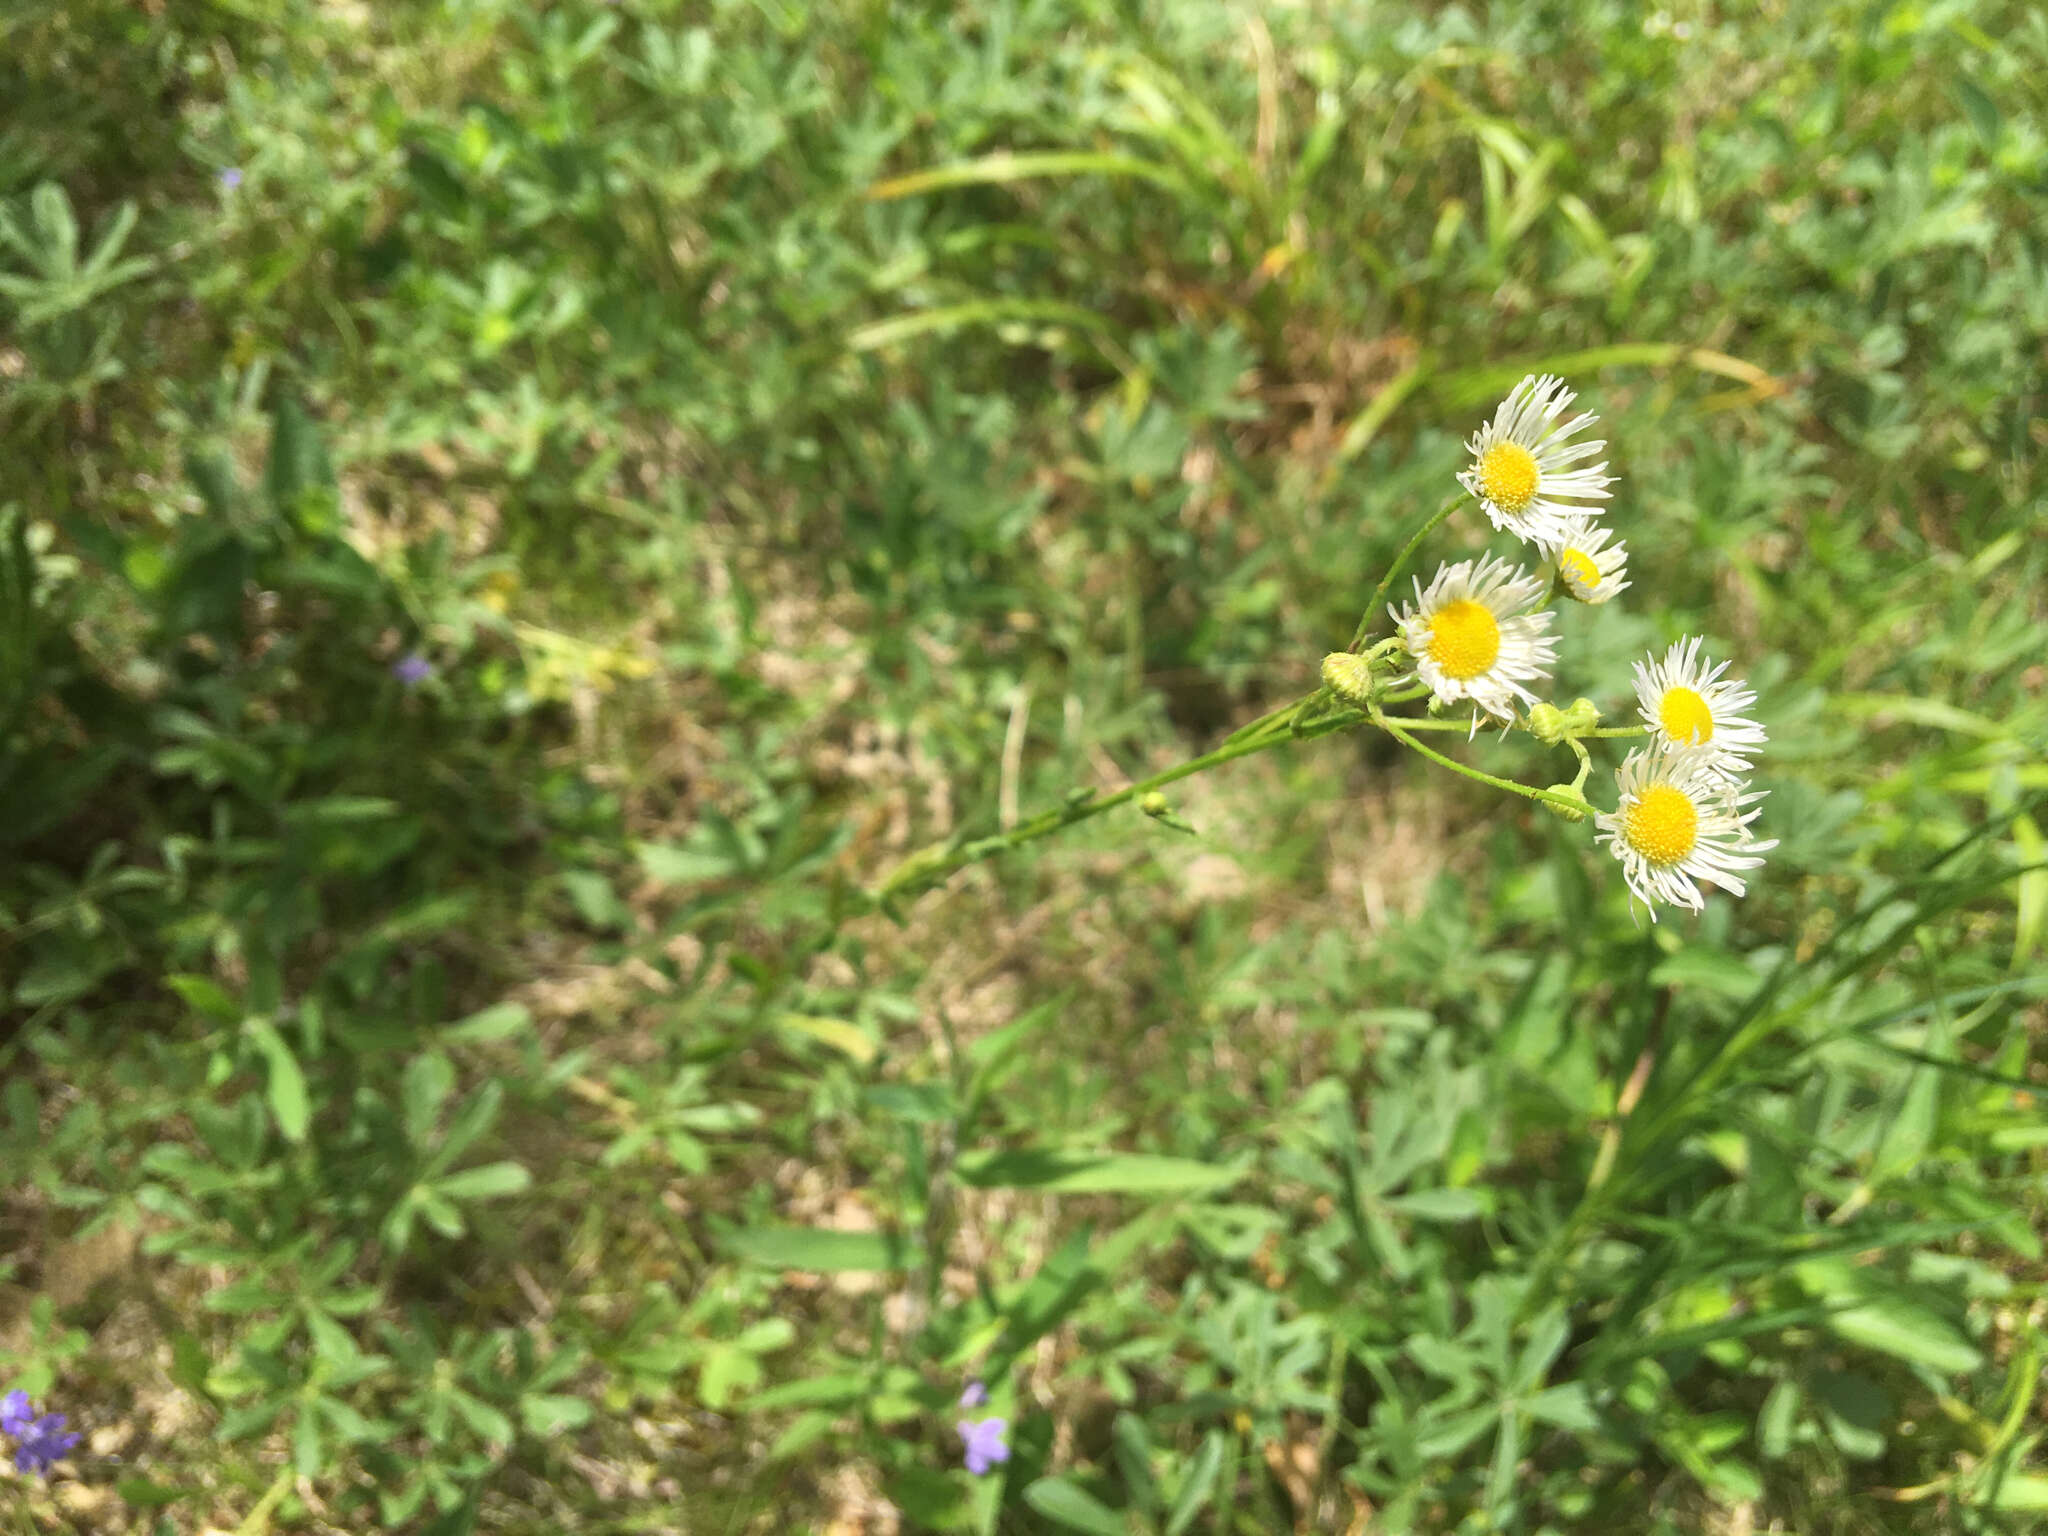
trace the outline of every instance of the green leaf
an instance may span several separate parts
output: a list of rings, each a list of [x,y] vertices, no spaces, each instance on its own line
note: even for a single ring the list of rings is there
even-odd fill
[[[1225,1167],[1187,1159],[1147,1154],[1085,1155],[1027,1149],[963,1155],[955,1167],[962,1181],[977,1188],[1033,1188],[1066,1193],[1183,1194],[1217,1190],[1238,1182],[1249,1171],[1246,1165]]]
[[[455,1412],[480,1438],[497,1445],[509,1445],[516,1436],[511,1419],[499,1409],[461,1390],[449,1390],[448,1399]]]
[[[1068,1479],[1057,1477],[1044,1477],[1030,1484],[1024,1491],[1023,1500],[1030,1508],[1066,1529],[1086,1533],[1090,1536],[1129,1536],[1128,1526],[1120,1515]]]
[[[158,1484],[144,1477],[129,1477],[116,1482],[116,1493],[123,1502],[135,1508],[162,1508],[203,1491],[195,1487]]]
[[[863,1373],[843,1373],[783,1383],[754,1396],[750,1401],[751,1410],[758,1412],[789,1407],[825,1406],[842,1406],[856,1402],[867,1396],[872,1389],[870,1377]]]
[[[1983,1354],[1945,1318],[1932,1310],[1898,1298],[1886,1298],[1829,1315],[1829,1326],[1840,1338],[1909,1362],[1924,1365],[1948,1375],[1974,1371],[1983,1363]]]
[[[173,974],[165,977],[165,984],[197,1012],[220,1022],[235,1022],[243,1016],[243,1009],[225,990],[209,978],[192,974]]]
[[[1758,1418],[1757,1439],[1758,1448],[1766,1460],[1780,1460],[1788,1453],[1802,1400],[1801,1390],[1795,1379],[1787,1378],[1778,1382],[1766,1399]]]
[[[1812,1380],[1813,1394],[1824,1428],[1844,1456],[1855,1461],[1871,1461],[1883,1454],[1886,1442],[1885,1427],[1892,1417],[1891,1399],[1876,1382],[1856,1372],[1816,1372]]]
[[[1650,974],[1652,984],[1694,988],[1723,997],[1745,1000],[1756,992],[1759,980],[1757,973],[1737,955],[1704,946],[1690,945],[1659,962]]]
[[[1144,1511],[1156,1515],[1161,1509],[1161,1499],[1151,1466],[1151,1448],[1143,1420],[1138,1415],[1126,1411],[1118,1414],[1112,1426],[1112,1439],[1118,1470],[1133,1501]]]
[[[705,1350],[700,1363],[699,1394],[705,1406],[715,1411],[723,1409],[737,1394],[751,1389],[763,1379],[763,1370],[756,1356],[727,1344],[710,1344]]]
[[[1602,1421],[1592,1405],[1585,1382],[1575,1381],[1546,1389],[1527,1399],[1524,1406],[1529,1414],[1538,1421],[1577,1433],[1590,1434],[1600,1429]]]
[[[1181,1536],[1193,1523],[1208,1500],[1218,1478],[1225,1456],[1225,1440],[1221,1430],[1211,1430],[1184,1471],[1166,1523],[1167,1536]]]
[[[246,1020],[243,1027],[247,1036],[265,1058],[268,1066],[268,1103],[281,1133],[294,1144],[303,1142],[309,1129],[311,1106],[304,1074],[291,1050],[270,1021],[259,1016]]]
[[[558,1394],[533,1394],[520,1398],[520,1413],[527,1430],[534,1435],[543,1436],[581,1427],[591,1420],[593,1413],[590,1403],[580,1397]]]
[[[901,1239],[891,1234],[788,1227],[761,1227],[732,1230],[719,1239],[719,1247],[735,1258],[776,1268],[827,1273],[898,1270],[907,1266],[906,1246]]]
[[[496,1041],[530,1030],[532,1021],[530,1012],[523,1004],[501,1001],[444,1028],[441,1032],[442,1039],[467,1043],[480,1043]]]
[[[1444,1188],[1418,1191],[1385,1199],[1384,1203],[1390,1209],[1424,1221],[1452,1222],[1474,1219],[1483,1214],[1486,1206],[1473,1190]]]
[[[1987,1493],[1983,1496],[1973,1496],[1970,1501],[1973,1507],[2016,1512],[2048,1512],[2048,1473],[2028,1471],[2014,1471],[1986,1481]]]
[[[453,1064],[442,1053],[429,1051],[418,1056],[407,1064],[401,1079],[401,1096],[406,1137],[416,1147],[423,1147],[428,1141],[442,1106],[453,1089],[456,1075]]]
[[[761,1320],[745,1329],[732,1342],[735,1347],[756,1355],[774,1352],[788,1346],[796,1337],[796,1327],[786,1318],[776,1317]]]
[[[1968,76],[1959,74],[1951,80],[1951,86],[1959,104],[1984,148],[1995,149],[2000,136],[2001,116],[1992,98]]]
[[[1181,189],[1183,179],[1166,167],[1136,157],[1093,151],[1056,151],[1018,152],[1003,150],[975,160],[936,167],[875,183],[864,193],[869,200],[882,201],[963,186],[999,185],[1026,179],[1080,175],[1132,178],[1149,181],[1169,189]]]
[[[712,853],[672,844],[641,843],[636,846],[635,851],[643,871],[649,878],[664,884],[693,884],[723,878],[734,873],[737,867],[731,858],[722,853]]]
[[[865,1065],[873,1061],[879,1050],[877,1042],[861,1027],[844,1019],[787,1012],[779,1015],[777,1021],[780,1027],[828,1046],[840,1052],[859,1064]]]
[[[522,1192],[531,1187],[532,1177],[523,1165],[507,1160],[460,1171],[437,1180],[433,1188],[440,1196],[453,1200],[498,1198]]]

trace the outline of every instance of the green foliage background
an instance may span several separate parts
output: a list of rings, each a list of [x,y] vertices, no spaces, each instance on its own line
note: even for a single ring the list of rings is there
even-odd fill
[[[0,1477],[0,1529],[182,1531],[2021,1531],[2048,1506],[2042,1403],[2043,663],[2048,18],[2023,3],[1252,5],[1206,0],[1034,0],[999,5],[15,0],[0,38],[0,1371],[92,1435],[54,1484]],[[911,850],[1175,761],[1304,689],[1504,388],[1547,368],[1603,414],[1634,585],[1617,605],[1562,615],[1559,687],[1625,717],[1632,658],[1700,632],[1761,692],[1771,861],[1746,901],[1638,927],[1613,864],[1575,830],[1353,735],[1231,765],[1177,794],[1190,835],[1132,812],[957,876],[891,924],[857,894]],[[985,1378],[1015,1453],[996,1476],[961,1472],[954,1398]],[[1541,785],[1567,772],[1514,741],[1468,749],[1488,769]],[[1480,547],[1466,516],[1428,554]]]

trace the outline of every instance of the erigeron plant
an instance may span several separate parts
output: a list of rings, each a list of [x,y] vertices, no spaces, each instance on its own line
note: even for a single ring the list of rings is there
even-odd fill
[[[1524,377],[1467,445],[1471,461],[1456,477],[1463,490],[1418,528],[1377,583],[1348,647],[1323,658],[1320,688],[1245,726],[1216,748],[1112,793],[1077,789],[1060,805],[995,836],[935,844],[904,861],[867,895],[885,913],[967,865],[1006,852],[1133,800],[1149,816],[1177,825],[1164,787],[1241,757],[1348,729],[1375,728],[1444,769],[1540,803],[1573,824],[1587,821],[1620,863],[1629,889],[1655,920],[1660,905],[1702,910],[1705,884],[1737,896],[1774,842],[1751,832],[1764,793],[1748,789],[1747,776],[1767,737],[1750,713],[1756,697],[1720,663],[1709,665],[1702,638],[1687,638],[1633,669],[1641,724],[1602,728],[1599,709],[1585,697],[1561,707],[1538,696],[1557,660],[1548,601],[1554,591],[1586,604],[1611,602],[1628,584],[1626,548],[1600,520],[1613,481],[1598,456],[1606,444],[1579,435],[1597,419],[1590,411],[1566,417],[1574,396],[1556,377]],[[1428,732],[1476,732],[1483,723],[1528,733],[1547,746],[1568,748],[1579,762],[1575,778],[1539,789],[1483,772],[1426,744]],[[1428,585],[1414,579],[1414,604],[1393,608],[1388,594],[1428,536],[1468,501],[1476,501],[1494,528],[1515,535],[1541,557],[1533,572],[1494,556],[1440,565]],[[1616,770],[1616,808],[1598,811],[1584,794],[1593,763],[1589,740],[1642,738]],[[1394,633],[1367,643],[1384,616]],[[1401,709],[1425,701],[1423,714]]]

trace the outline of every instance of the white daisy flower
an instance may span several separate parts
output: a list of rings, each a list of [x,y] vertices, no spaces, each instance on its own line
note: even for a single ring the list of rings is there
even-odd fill
[[[1709,763],[1726,778],[1749,772],[1750,760],[1767,741],[1763,728],[1745,713],[1755,705],[1757,696],[1738,679],[1723,677],[1729,663],[1708,667],[1701,638],[1695,637],[1673,644],[1662,658],[1637,662],[1633,668],[1641,719],[1651,728],[1654,738],[1673,744],[1702,744],[1710,747]]]
[[[1626,546],[1618,540],[1610,543],[1611,531],[1588,520],[1581,520],[1562,541],[1546,541],[1542,548],[1555,566],[1571,599],[1594,605],[1607,603],[1630,584],[1626,579]]]
[[[1415,661],[1415,675],[1428,685],[1437,701],[1450,703],[1469,698],[1480,710],[1508,721],[1513,718],[1517,699],[1530,705],[1538,701],[1526,685],[1547,679],[1555,659],[1556,641],[1544,634],[1554,616],[1547,610],[1535,610],[1545,591],[1542,580],[1495,557],[1440,567],[1426,591],[1416,578],[1417,608],[1403,608],[1395,617],[1405,649]]]
[[[1761,811],[1745,808],[1764,798],[1764,792],[1743,793],[1741,784],[1722,775],[1710,747],[1659,742],[1633,752],[1616,772],[1620,803],[1614,813],[1595,813],[1597,831],[1621,862],[1630,891],[1647,905],[1654,923],[1659,902],[1699,911],[1705,905],[1699,882],[1713,884],[1738,897],[1745,892],[1740,872],[1761,866],[1761,854],[1777,846],[1777,840],[1756,841],[1748,828]]]
[[[1460,484],[1479,499],[1493,525],[1526,540],[1560,544],[1574,523],[1591,519],[1599,510],[1573,503],[1608,499],[1606,463],[1574,468],[1604,449],[1604,441],[1569,443],[1572,434],[1597,419],[1591,412],[1560,422],[1561,414],[1575,397],[1556,377],[1531,375],[1516,386],[1498,408],[1492,421],[1469,440],[1473,466],[1459,475]]]

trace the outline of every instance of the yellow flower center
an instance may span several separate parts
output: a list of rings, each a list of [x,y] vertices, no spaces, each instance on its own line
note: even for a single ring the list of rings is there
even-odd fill
[[[1593,558],[1578,549],[1567,548],[1560,551],[1557,557],[1557,565],[1568,581],[1590,591],[1598,586],[1600,574]]]
[[[1678,863],[1691,852],[1697,841],[1698,813],[1690,798],[1671,785],[1654,785],[1640,794],[1623,817],[1623,837],[1631,849],[1650,863],[1662,867]]]
[[[1430,618],[1431,635],[1427,645],[1429,655],[1447,677],[1463,681],[1483,674],[1494,665],[1500,650],[1500,628],[1493,614],[1483,603],[1470,599],[1458,599],[1437,610]]]
[[[1486,499],[1507,513],[1518,514],[1525,510],[1535,497],[1540,477],[1537,464],[1530,451],[1517,443],[1504,441],[1487,450],[1480,461],[1478,475],[1481,492]]]
[[[1660,704],[1659,719],[1666,734],[1675,741],[1704,743],[1712,740],[1714,732],[1713,717],[1706,703],[1699,693],[1688,687],[1677,686],[1667,689]]]

